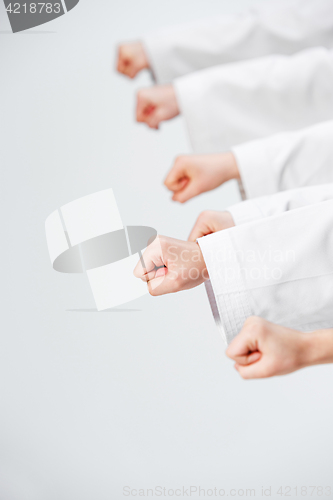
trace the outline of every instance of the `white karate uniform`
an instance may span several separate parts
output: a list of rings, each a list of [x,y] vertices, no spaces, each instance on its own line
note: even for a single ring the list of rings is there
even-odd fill
[[[297,0],[266,6],[239,16],[232,16],[163,30],[157,34],[145,37],[143,41],[157,83],[169,83],[173,80],[180,109],[185,119],[194,151],[198,153],[211,153],[233,148],[248,198],[300,186],[307,186],[320,182],[332,181],[331,152],[332,123],[325,123],[295,132],[284,132],[265,139],[251,141],[287,130],[291,131],[333,118],[333,11],[332,0]],[[247,317],[256,314],[276,323],[304,330],[333,327],[333,183],[323,186],[305,187],[249,200],[229,208],[237,226],[199,239],[210,278],[206,286],[215,318],[228,342],[238,333]]]
[[[306,50],[290,56],[274,55],[248,61],[223,65],[199,71],[175,80],[174,85],[181,112],[185,119],[193,149],[197,153],[207,153],[220,152],[240,143],[286,130],[294,130],[333,118],[333,50],[320,47]]]
[[[328,183],[333,183],[333,121],[326,121],[301,130],[278,133],[269,137],[247,142],[232,148],[239,169],[246,198],[253,198],[295,188]]]
[[[243,202],[228,208],[234,219],[236,226],[198,239],[210,278],[205,284],[215,319],[227,343],[231,341],[240,330],[245,320],[252,315],[257,315],[279,324],[305,331],[333,327],[333,184],[291,190]]]
[[[279,131],[296,129],[333,118],[333,54],[330,50],[333,46],[333,3],[329,0],[298,0],[285,2],[277,2],[243,14],[176,27],[168,28],[143,40],[150,63],[158,83],[173,82],[180,110],[185,119],[194,152],[199,153],[220,152],[245,141],[270,135]]]
[[[150,35],[143,37],[143,43],[158,84],[169,83],[177,77],[208,67],[241,60],[265,56],[272,53],[291,54],[309,47],[320,46],[329,48],[333,46],[333,6],[331,0],[278,0],[267,5],[261,5],[243,13],[199,21],[183,25],[168,27]]]

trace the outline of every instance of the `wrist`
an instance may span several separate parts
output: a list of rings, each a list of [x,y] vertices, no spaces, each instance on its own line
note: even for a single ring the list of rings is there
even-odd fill
[[[318,364],[333,363],[333,329],[324,329],[322,330],[318,330],[308,333],[302,333],[302,364],[305,366],[309,366]]]
[[[226,168],[226,169],[228,180],[236,179],[240,180],[240,174],[236,160],[235,156],[234,155],[230,150],[229,152],[223,153],[223,162]]]
[[[235,227],[235,222],[231,213],[227,210],[226,209],[223,213],[222,211],[223,217],[223,229],[227,229],[233,227]]]
[[[199,244],[197,243],[199,242],[194,242],[196,246],[196,248],[198,252],[199,258],[199,262],[200,274],[202,278],[202,282],[206,281],[210,278],[209,277],[205,261]]]
[[[142,69],[150,69],[150,64],[145,50],[144,46],[142,42],[138,42],[140,43],[140,47],[141,63]]]
[[[171,84],[167,85],[167,86],[169,94],[169,100],[171,107],[172,111],[172,115],[175,116],[179,115],[180,112],[178,103],[177,98],[176,92],[174,86]]]
[[[140,69],[140,70],[145,69],[149,69],[149,63],[145,49],[143,44],[141,41],[137,41],[132,44],[133,49],[135,53],[135,57],[137,64]]]

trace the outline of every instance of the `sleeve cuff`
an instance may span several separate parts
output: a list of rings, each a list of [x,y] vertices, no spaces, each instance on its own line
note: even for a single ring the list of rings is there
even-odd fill
[[[242,270],[236,254],[232,240],[232,233],[237,228],[232,228],[200,238],[197,240],[203,254],[210,280],[210,282],[206,282],[206,289],[216,323],[227,344],[229,344],[241,329],[246,319],[253,314],[250,302],[248,291],[246,290],[242,275]]]

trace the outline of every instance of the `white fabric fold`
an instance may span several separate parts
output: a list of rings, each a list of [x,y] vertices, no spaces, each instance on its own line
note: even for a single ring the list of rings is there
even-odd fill
[[[206,264],[219,317],[218,322],[228,344],[237,334],[248,316],[257,315],[276,323],[306,331],[318,328],[333,327],[333,199],[292,209],[292,205],[281,206],[279,210],[266,211],[263,218],[212,234],[198,239]],[[295,197],[290,196],[290,200],[299,198],[300,194],[295,190]],[[269,197],[272,199],[286,193],[280,193]],[[326,191],[322,199],[328,196]],[[267,213],[274,214],[267,217]]]
[[[232,150],[236,160],[247,198],[253,198],[295,188],[333,182],[333,121],[327,121],[296,131],[279,133],[266,138],[250,141],[235,147]]]
[[[271,2],[267,5],[261,5],[239,14],[218,17],[201,21],[196,21],[182,25],[169,27],[143,37],[143,42],[152,68],[158,83],[162,84],[171,82],[175,78],[205,68],[236,61],[265,56],[272,53],[291,54],[312,46],[323,46],[329,48],[333,46],[333,27],[332,4],[331,0],[286,0]]]
[[[263,196],[238,203],[230,206],[226,209],[232,216],[236,226],[280,214],[295,209],[333,199],[333,183],[322,185],[312,186],[285,191],[271,195]]]
[[[300,52],[291,56],[273,55],[258,59],[223,65],[199,71],[174,80],[174,86],[181,113],[184,117],[194,152],[199,153],[209,153],[220,152],[247,141],[265,137],[286,130],[295,130],[328,120],[333,119],[333,52],[323,47],[317,47]]]

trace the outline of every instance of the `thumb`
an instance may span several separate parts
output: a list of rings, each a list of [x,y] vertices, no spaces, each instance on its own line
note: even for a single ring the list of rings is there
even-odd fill
[[[175,192],[184,187],[184,182],[187,177],[186,172],[186,168],[182,165],[181,165],[176,161],[171,169],[168,174],[164,182],[165,186],[170,190]]]
[[[242,330],[232,341],[228,347],[226,351],[226,355],[232,359],[237,360],[235,359],[250,355],[251,353],[259,351],[258,346],[257,337],[254,333],[249,334],[246,330],[246,326],[243,326]]]
[[[188,238],[188,241],[196,241],[197,239],[207,235],[211,233],[212,232],[207,223],[203,218],[199,216]]]
[[[257,362],[253,362],[247,365],[242,365],[237,362],[234,366],[243,379],[265,378],[273,375],[273,373],[269,370],[269,366],[267,366],[267,360],[266,362],[263,356]]]
[[[135,76],[134,72],[133,61],[131,58],[119,52],[119,54],[117,66],[117,70],[118,72],[123,74],[132,78]]]
[[[236,362],[236,365],[246,366],[258,361],[262,357],[262,353],[258,351],[255,351],[242,356],[236,356],[233,358]]]
[[[174,194],[172,198],[175,201],[179,201],[177,202],[183,203],[196,196],[201,193],[201,191],[199,187],[197,182],[193,179],[188,181],[184,188]]]
[[[138,91],[137,96],[136,114],[136,118],[138,122],[145,122],[147,121],[147,117],[154,111],[155,107],[155,106],[151,100],[147,96],[143,91]]]
[[[145,120],[147,124],[150,128],[158,129],[159,124],[166,119],[162,108],[158,105],[152,105],[148,104],[147,109],[147,115]]]
[[[137,264],[133,272],[134,275],[138,278],[140,278],[144,281],[150,280],[155,276],[158,268],[164,268],[163,252],[160,239],[158,236],[146,249],[142,256],[140,253],[140,259]],[[159,270],[158,274],[160,277],[161,273]]]

